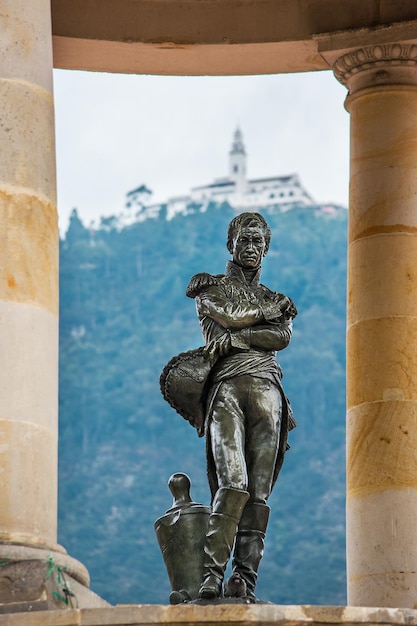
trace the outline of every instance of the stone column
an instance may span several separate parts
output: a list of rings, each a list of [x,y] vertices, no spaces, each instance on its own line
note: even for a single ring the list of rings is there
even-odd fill
[[[57,532],[57,409],[58,317],[58,240],[55,184],[54,121],[52,90],[52,62],[49,1],[43,0],[28,3],[24,0],[6,0],[2,16],[2,40],[0,54],[0,303],[0,541],[55,548]]]
[[[57,451],[58,363],[58,242],[52,82],[52,49],[50,0],[3,0],[0,18],[0,356],[0,571],[0,613],[11,602],[30,600],[32,611],[35,600],[51,605],[45,599],[45,585],[53,585],[53,573],[62,568],[82,586],[89,583],[88,571],[82,565],[67,555],[57,543]],[[37,584],[33,562],[39,563]],[[26,575],[30,591],[22,582]],[[28,576],[27,562],[32,563]],[[57,600],[57,608],[64,607]]]
[[[412,42],[368,46],[350,51],[338,58],[333,68],[336,77],[350,89],[345,105],[351,116],[351,169],[350,173],[347,358],[347,539],[348,603],[355,605],[417,608],[417,46]]]

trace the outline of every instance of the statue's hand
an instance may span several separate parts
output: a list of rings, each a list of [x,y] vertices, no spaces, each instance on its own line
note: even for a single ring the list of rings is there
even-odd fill
[[[288,297],[283,294],[275,293],[273,299],[274,303],[276,303],[278,307],[279,311],[279,315],[276,316],[278,317],[282,316],[286,319],[293,319],[297,314],[297,310],[295,306],[293,301]]]
[[[225,356],[229,351],[231,347],[231,341],[230,332],[226,331],[221,335],[213,339],[206,345],[205,350],[206,354],[208,354],[211,363],[215,362],[217,358]]]

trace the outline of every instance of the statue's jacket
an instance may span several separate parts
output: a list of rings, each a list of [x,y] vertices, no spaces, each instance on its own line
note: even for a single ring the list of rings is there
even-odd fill
[[[260,268],[249,283],[241,268],[233,262],[229,261],[224,275],[198,274],[192,277],[187,288],[187,295],[195,299],[197,311],[206,346],[226,333],[230,336],[230,349],[226,355],[218,359],[211,372],[206,403],[206,434],[210,420],[211,408],[219,387],[223,381],[236,376],[249,375],[270,380],[278,387],[283,400],[283,407],[280,432],[280,440],[274,477],[275,481],[281,468],[285,452],[289,447],[287,443],[288,431],[296,426],[290,405],[282,386],[282,371],[276,360],[276,352],[285,348],[290,342],[292,331],[292,320],[298,312],[290,298],[272,291],[259,282]],[[217,489],[215,472],[210,471],[210,446],[208,445],[209,476],[210,484],[213,494]]]

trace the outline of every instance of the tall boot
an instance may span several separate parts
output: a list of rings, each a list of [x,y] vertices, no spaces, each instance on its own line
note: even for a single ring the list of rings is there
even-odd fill
[[[256,602],[256,598],[254,591],[256,585],[258,568],[264,551],[264,542],[266,529],[268,524],[270,509],[267,505],[259,503],[251,502],[246,505],[242,514],[237,533],[234,553],[232,565],[233,569],[233,573],[239,573],[242,579],[245,581],[247,589],[247,596]]]
[[[229,560],[235,538],[237,527],[245,505],[249,497],[248,492],[229,488],[220,488],[215,495],[209,520],[204,549],[205,554],[203,571],[204,575],[203,582],[199,592],[200,598],[211,599],[221,596],[222,585],[225,569]]]

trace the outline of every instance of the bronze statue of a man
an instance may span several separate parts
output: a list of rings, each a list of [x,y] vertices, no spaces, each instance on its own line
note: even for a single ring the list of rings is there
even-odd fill
[[[259,564],[263,554],[265,534],[269,517],[267,502],[282,464],[287,445],[287,432],[295,425],[289,404],[281,385],[282,372],[275,358],[276,352],[288,346],[292,332],[292,320],[298,312],[289,297],[272,291],[259,283],[262,259],[268,252],[271,234],[265,219],[259,213],[244,213],[235,217],[229,225],[227,245],[233,259],[228,262],[225,275],[196,274],[187,287],[187,295],[195,299],[198,315],[206,345],[205,349],[213,363],[206,402],[206,431],[209,480],[213,498],[204,551],[204,576],[199,593],[201,598],[212,599],[221,596],[224,573],[234,545],[233,566],[233,580],[241,578],[246,585],[246,595],[253,601],[257,601],[254,592]]]

